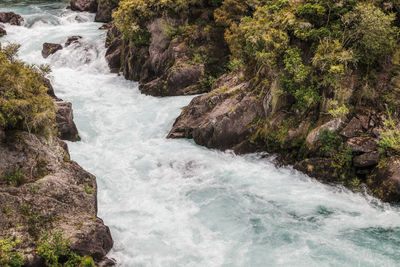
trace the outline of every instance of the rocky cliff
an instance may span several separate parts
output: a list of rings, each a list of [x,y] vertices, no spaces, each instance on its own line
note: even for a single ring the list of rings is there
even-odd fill
[[[398,159],[400,154],[399,103],[398,77],[399,73],[398,47],[396,36],[400,6],[394,1],[355,2],[351,1],[241,1],[235,0],[209,1],[205,0],[160,2],[135,0],[131,1],[120,1],[118,9],[114,10],[113,22],[107,36],[107,59],[113,72],[122,71],[127,79],[139,81],[141,92],[158,96],[193,94],[210,91],[194,98],[177,119],[168,138],[193,138],[197,144],[224,150],[231,149],[238,153],[265,151],[278,154],[281,164],[292,164],[297,169],[322,181],[338,183],[358,191],[366,191],[385,201],[400,202]]]
[[[102,266],[110,266],[115,263],[105,257],[112,247],[113,242],[109,229],[97,215],[97,191],[96,178],[70,159],[67,144],[59,138],[72,141],[79,140],[78,131],[73,120],[72,105],[57,98],[49,80],[45,78],[42,68],[26,65],[15,58],[18,46],[10,45],[2,48],[0,44],[0,124],[0,266],[92,266],[96,263]]]

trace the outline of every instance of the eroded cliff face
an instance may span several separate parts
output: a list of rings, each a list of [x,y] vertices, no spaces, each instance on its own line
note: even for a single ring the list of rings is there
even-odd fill
[[[215,83],[212,92],[194,98],[177,119],[167,138],[192,138],[197,144],[212,148],[224,150],[232,150],[239,154],[244,153],[265,151],[279,154],[279,164],[291,164],[297,169],[323,182],[343,184],[355,190],[366,191],[385,201],[396,202],[400,201],[399,193],[400,189],[398,156],[385,156],[379,148],[380,133],[384,126],[385,114],[373,108],[365,108],[357,110],[343,118],[332,119],[328,116],[320,117],[316,114],[298,114],[290,109],[292,102],[291,98],[281,95],[273,94],[275,84],[265,94],[259,94],[259,90],[252,89],[251,84],[243,79],[243,75],[237,74],[230,74],[222,77]]]
[[[109,229],[97,215],[97,194],[96,177],[82,169],[76,162],[70,160],[67,145],[56,137],[51,136],[47,138],[23,132],[1,132],[2,137],[0,141],[0,172],[2,176],[0,183],[0,209],[2,213],[0,217],[0,224],[1,228],[0,239],[4,239],[12,236],[21,241],[18,249],[25,257],[27,266],[43,266],[43,261],[37,254],[37,241],[45,231],[53,233],[61,231],[63,237],[70,240],[70,247],[80,255],[91,255],[97,262],[104,257],[112,247],[113,243]]]
[[[167,31],[171,28],[184,28],[187,21],[181,18],[161,17],[150,21],[146,27],[150,35],[148,44],[136,44],[132,41],[126,40],[114,25],[108,31],[106,44],[108,48],[106,54],[106,58],[112,71],[117,72],[121,71],[127,80],[139,81],[139,90],[145,94],[156,96],[170,96],[199,94],[209,91],[213,75],[219,71],[216,67],[216,61],[223,68],[227,58],[228,51],[223,38],[223,32],[219,29],[208,29],[204,26],[197,26],[185,34],[178,35]],[[204,10],[196,15],[209,22],[211,19],[209,10]]]

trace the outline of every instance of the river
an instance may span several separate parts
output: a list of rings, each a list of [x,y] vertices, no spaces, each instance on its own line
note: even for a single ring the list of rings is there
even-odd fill
[[[83,141],[69,144],[72,159],[97,177],[98,191],[99,215],[111,229],[115,244],[109,255],[117,260],[120,266],[303,266],[400,266],[400,209],[380,202],[373,198],[349,191],[339,186],[324,185],[290,168],[276,168],[272,159],[260,154],[241,156],[204,148],[189,140],[169,140],[165,138],[181,108],[189,103],[192,97],[175,97],[157,98],[140,94],[137,83],[125,80],[122,76],[110,74],[104,56],[105,31],[99,30],[101,24],[93,22],[94,14],[72,12],[66,9],[67,2],[41,1],[12,1],[0,0],[0,11],[13,11],[24,16],[25,27],[5,26],[9,34],[0,39],[3,45],[10,42],[22,44],[19,55],[22,60],[34,64],[49,63],[53,71],[50,77],[58,97],[73,103],[75,120]],[[71,35],[82,35],[81,46],[73,45],[60,51],[46,59],[42,59],[41,52],[43,42],[63,43]]]

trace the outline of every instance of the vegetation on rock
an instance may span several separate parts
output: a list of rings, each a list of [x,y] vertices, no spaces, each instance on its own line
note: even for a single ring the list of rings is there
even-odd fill
[[[55,108],[52,98],[47,94],[48,88],[43,85],[43,68],[32,65],[28,65],[16,59],[15,57],[19,47],[15,45],[10,45],[0,49],[0,128],[7,130],[24,130],[31,133],[48,134],[54,125],[55,113]]]

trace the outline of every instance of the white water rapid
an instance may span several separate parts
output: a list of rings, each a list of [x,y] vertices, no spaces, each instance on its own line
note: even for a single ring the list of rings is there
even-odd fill
[[[66,9],[67,2],[43,1],[12,1],[0,0],[0,11],[13,11],[24,16],[25,27],[5,26],[8,34],[0,40],[4,44],[11,42],[21,44],[20,58],[30,63],[49,63],[53,71],[50,76],[58,97],[73,103],[74,116],[83,141],[69,144],[72,159],[97,177],[98,189],[99,215],[111,229],[115,244],[109,255],[117,260],[120,266],[228,266],[400,266],[400,209],[338,187],[323,185],[289,168],[277,168],[267,159],[258,154],[242,156],[207,149],[196,145],[190,140],[166,140],[166,136],[181,108],[190,102],[191,97],[156,98],[140,94],[137,84],[109,72],[104,56],[105,31],[98,30],[101,24],[92,22],[95,16],[87,13],[76,13]],[[63,43],[72,35],[82,35],[82,47],[70,46],[45,59],[40,55],[43,42]]]

